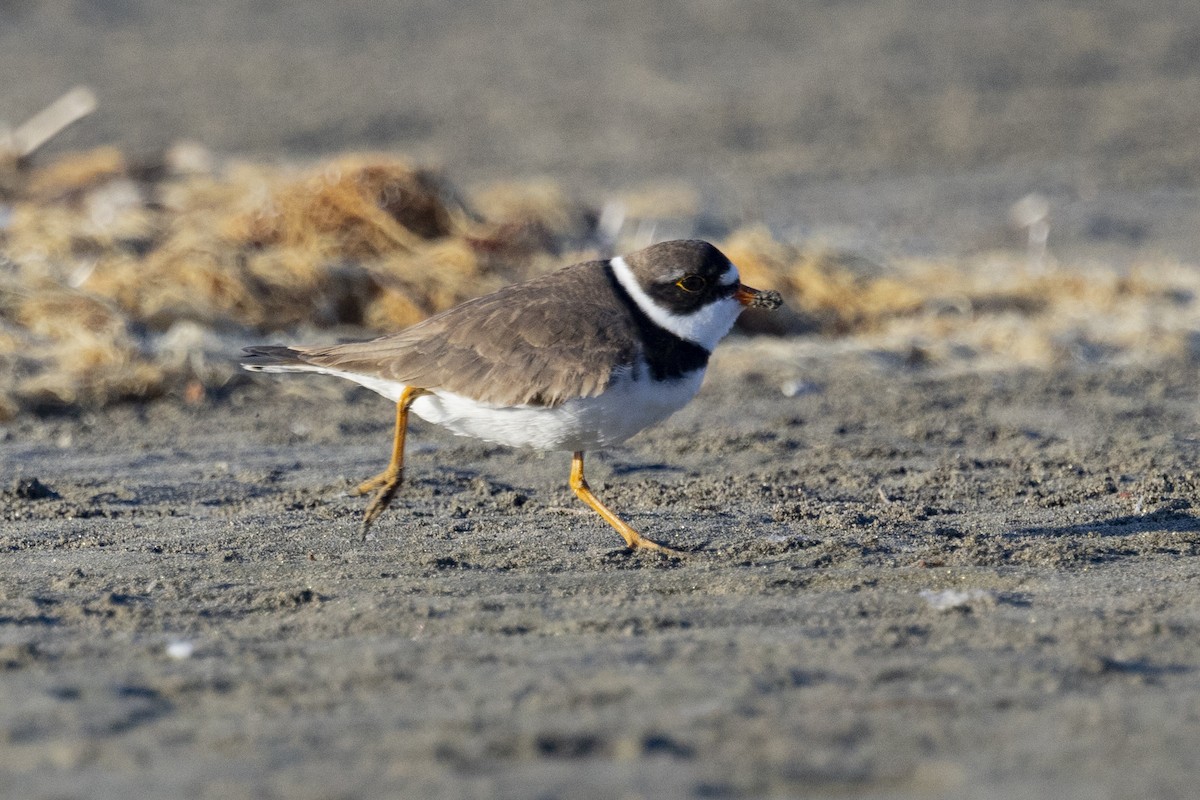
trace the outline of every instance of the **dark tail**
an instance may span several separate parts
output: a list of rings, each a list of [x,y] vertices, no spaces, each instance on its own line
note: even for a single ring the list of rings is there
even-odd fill
[[[303,369],[309,366],[301,352],[287,346],[275,345],[245,347],[243,351],[242,366],[247,369],[256,371],[278,369]]]

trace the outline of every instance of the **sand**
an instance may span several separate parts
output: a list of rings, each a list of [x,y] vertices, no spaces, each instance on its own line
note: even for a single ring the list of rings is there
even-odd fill
[[[1194,518],[1197,366],[1190,363],[1045,373],[939,374],[761,340],[731,342],[698,400],[664,425],[592,460],[593,488],[646,532],[692,553],[680,560],[626,553],[615,534],[568,493],[566,454],[539,456],[456,439],[420,423],[414,427],[408,485],[365,544],[356,540],[361,501],[344,493],[386,460],[390,415],[386,401],[353,389],[295,393],[280,381],[242,386],[211,407],[124,406],[74,419],[26,421],[12,430],[1,452],[20,477],[2,496],[1,788],[11,797],[211,796],[216,797],[642,797],[853,796],[870,797],[1187,797],[1196,766],[1200,524]],[[781,391],[779,375],[803,365],[806,384]]]

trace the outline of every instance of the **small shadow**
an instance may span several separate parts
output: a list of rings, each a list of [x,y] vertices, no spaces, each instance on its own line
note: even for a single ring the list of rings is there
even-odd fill
[[[10,616],[6,615],[0,616],[0,626],[37,626],[52,627],[60,624],[61,618],[56,616],[45,614],[34,614],[32,615]]]
[[[628,475],[643,472],[666,473],[679,473],[684,472],[683,468],[673,465],[662,463],[651,463],[647,464],[613,464],[609,466],[612,474],[618,476]]]
[[[1028,608],[1032,607],[1033,603],[1031,596],[1025,593],[1019,592],[998,592],[995,597],[995,603],[1020,608]]]
[[[602,557],[602,562],[608,565],[628,569],[655,568],[661,569],[678,567],[686,564],[689,556],[699,553],[699,548],[683,548],[672,546],[674,552],[666,553],[637,550],[626,547],[620,547],[605,552]]]
[[[1154,664],[1143,659],[1131,660],[1124,660],[1108,658],[1102,658],[1100,664],[1100,670],[1105,673],[1134,675],[1152,679],[1167,676],[1187,674],[1193,672],[1193,667],[1177,664]]]

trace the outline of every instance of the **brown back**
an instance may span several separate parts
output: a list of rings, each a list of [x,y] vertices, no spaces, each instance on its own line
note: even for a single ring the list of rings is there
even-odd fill
[[[604,262],[592,261],[568,267],[465,303],[400,332],[369,341],[316,348],[295,348],[308,363],[394,380],[410,386],[444,390],[496,405],[526,405],[555,406],[574,398],[599,395],[608,385],[615,368],[633,365],[639,349],[629,308],[616,295],[604,271]]]

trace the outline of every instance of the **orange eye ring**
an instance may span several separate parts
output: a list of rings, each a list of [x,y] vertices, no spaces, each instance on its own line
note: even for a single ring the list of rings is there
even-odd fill
[[[675,285],[685,292],[692,293],[701,291],[707,287],[707,281],[702,276],[689,274],[678,280]]]

